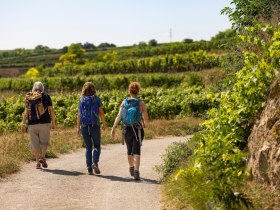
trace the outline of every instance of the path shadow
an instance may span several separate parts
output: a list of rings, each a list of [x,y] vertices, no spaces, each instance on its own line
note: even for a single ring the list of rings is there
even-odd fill
[[[85,174],[77,171],[69,171],[57,169],[52,170],[54,169],[43,169],[42,171],[51,173],[60,175],[69,176],[78,176],[83,175]]]
[[[142,182],[150,184],[158,184],[160,183],[156,180],[155,180],[144,178],[140,177],[142,178],[140,180],[136,180],[132,178],[134,177],[122,177],[111,175],[110,176],[106,175],[98,175],[98,177],[111,180],[111,181],[124,182],[137,182],[141,183]]]
[[[146,178],[142,178],[141,176],[141,180],[145,182],[145,183],[152,184],[158,184],[156,185],[160,184],[158,180],[154,180]]]

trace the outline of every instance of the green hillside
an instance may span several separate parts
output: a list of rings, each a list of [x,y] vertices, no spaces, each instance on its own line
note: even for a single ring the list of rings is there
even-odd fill
[[[135,69],[134,66],[128,67],[132,69],[128,72],[124,69],[132,63],[150,62],[151,59],[156,60],[163,59],[167,56],[180,56],[185,57],[190,53],[202,50],[208,53],[215,54],[225,53],[233,43],[233,39],[231,38],[225,39],[223,36],[221,39],[209,41],[198,41],[170,43],[160,44],[156,43],[152,44],[140,43],[138,45],[122,47],[118,47],[107,45],[90,49],[86,49],[83,44],[78,44],[84,52],[82,56],[82,63],[69,62],[62,65],[60,69],[66,68],[69,69],[62,73],[64,74],[73,75],[73,69],[87,68],[83,74],[127,73],[139,73],[139,70]],[[60,49],[51,49],[41,46],[34,49],[18,49],[7,51],[0,51],[0,77],[17,77],[26,73],[31,68],[35,68],[45,73],[40,76],[51,76],[54,74],[56,75],[61,72],[54,67],[56,63],[60,63],[61,56],[67,53],[70,46]],[[101,69],[100,65],[107,69],[110,68],[108,63],[113,63],[118,66],[116,72],[110,72]],[[185,65],[174,71],[184,71],[193,69],[192,64],[182,64]],[[153,70],[148,70],[151,72],[162,72],[162,69],[156,69],[152,66]],[[79,67],[70,67],[70,70],[68,64],[79,64]],[[88,69],[97,68],[94,66],[99,66],[97,72],[89,70]],[[196,68],[209,68],[209,66],[203,66],[201,67],[193,67]],[[154,61],[158,63],[162,61]],[[74,74],[78,74],[78,72],[74,72]],[[53,73],[50,72],[56,71]]]

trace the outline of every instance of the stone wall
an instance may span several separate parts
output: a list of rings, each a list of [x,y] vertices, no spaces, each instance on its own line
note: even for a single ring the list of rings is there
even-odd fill
[[[248,168],[254,180],[273,186],[278,187],[280,186],[280,75],[271,86],[271,90],[267,100],[266,106],[262,112],[260,117],[257,121],[253,128],[252,132],[248,140],[249,157],[248,162]]]

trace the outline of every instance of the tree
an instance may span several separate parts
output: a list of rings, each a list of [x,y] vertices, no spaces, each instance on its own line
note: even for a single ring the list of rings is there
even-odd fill
[[[222,14],[226,14],[229,18],[232,23],[233,23],[233,27],[238,30],[242,28],[244,26],[252,25],[257,21],[261,19],[263,19],[267,21],[272,19],[274,15],[275,16],[279,17],[280,8],[280,4],[279,0],[233,0],[229,3],[235,6],[234,7],[234,8],[229,7],[225,7],[221,12]]]
[[[51,50],[48,46],[38,45],[34,48],[34,52],[39,53],[41,53],[50,52]]]
[[[59,59],[63,64],[84,64],[86,60],[85,57],[85,49],[82,48],[81,43],[73,43],[75,44],[71,44],[68,48],[67,53],[63,54]]]
[[[39,71],[35,68],[32,68],[28,69],[28,70],[25,74],[24,76],[32,79],[35,78],[37,78],[39,75]]]
[[[145,48],[147,45],[147,43],[143,41],[140,41],[138,45],[140,49],[141,48]]]
[[[100,43],[98,46],[98,48],[107,48],[116,47],[116,45],[111,43],[112,44],[106,43]]]
[[[193,41],[193,39],[187,38],[183,40],[183,43],[192,43]]]
[[[67,53],[68,49],[68,46],[65,46],[61,49],[63,53]]]
[[[106,62],[110,62],[115,61],[118,54],[117,51],[113,51],[110,53],[106,53],[102,58],[103,61]]]
[[[85,43],[81,46],[86,50],[94,49],[97,47],[93,44],[88,42]]]
[[[28,50],[24,48],[17,48],[14,50],[13,51],[16,57],[17,56],[23,56],[30,55],[31,54],[30,50]]]
[[[212,37],[211,40],[211,41],[220,40],[231,38],[236,36],[236,31],[232,30],[233,29],[228,29],[222,32],[218,32],[218,34]]]
[[[151,46],[153,47],[157,46],[158,43],[157,42],[155,39],[151,39],[148,43],[150,47]]]

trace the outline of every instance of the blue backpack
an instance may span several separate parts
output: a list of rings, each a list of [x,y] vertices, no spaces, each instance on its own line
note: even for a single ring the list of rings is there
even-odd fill
[[[89,125],[98,124],[99,120],[99,110],[98,103],[95,97],[96,96],[84,96],[80,99],[79,104],[79,108],[80,112],[81,122],[83,125]]]
[[[121,113],[122,120],[124,124],[129,126],[133,126],[139,123],[140,122],[142,113],[141,113],[139,108],[140,100],[139,98],[126,98],[124,101],[124,106]]]

